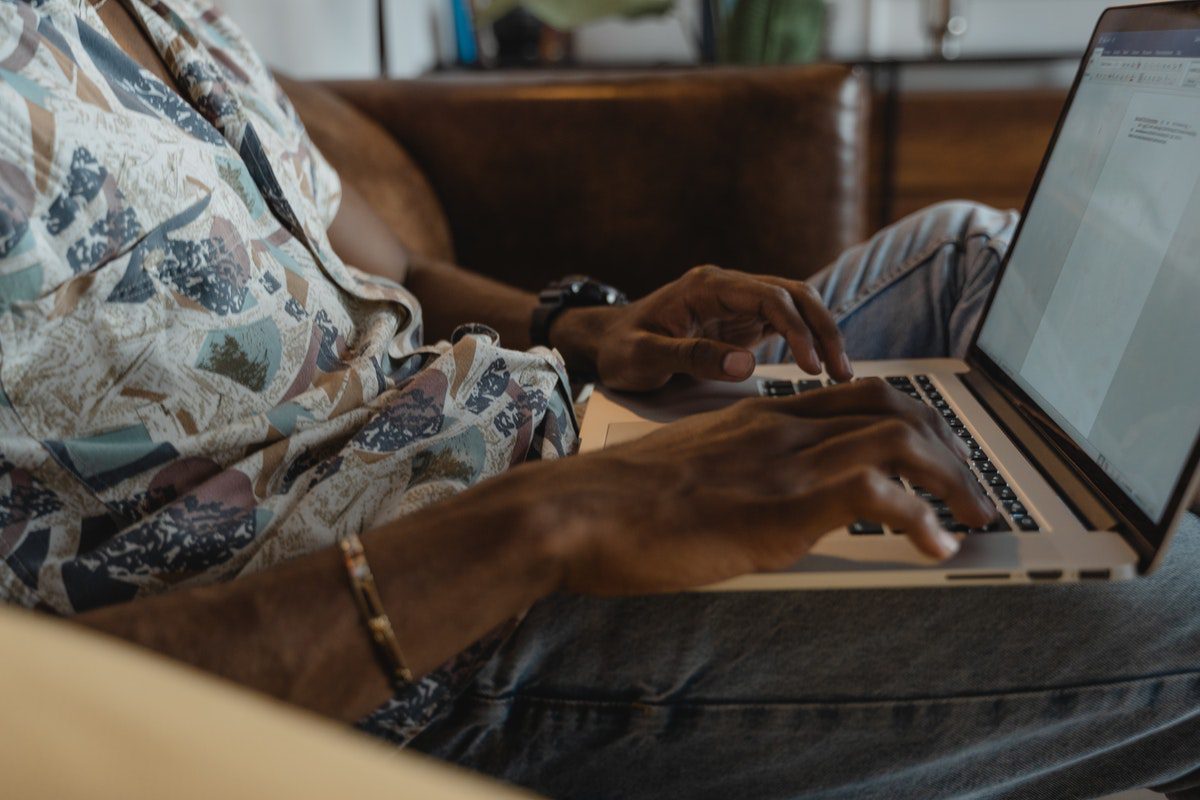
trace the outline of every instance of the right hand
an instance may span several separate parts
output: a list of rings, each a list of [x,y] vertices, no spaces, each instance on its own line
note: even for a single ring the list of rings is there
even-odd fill
[[[633,442],[560,462],[540,479],[554,500],[555,538],[564,562],[562,590],[607,595],[675,591],[709,584],[751,572],[783,569],[801,559],[823,534],[864,518],[905,532],[917,548],[935,560],[947,558],[957,550],[959,541],[941,528],[930,506],[888,478],[898,474],[944,498],[959,521],[984,526],[996,513],[966,466],[966,448],[934,411],[877,380],[864,380],[789,398],[744,400],[726,409],[686,418]]]

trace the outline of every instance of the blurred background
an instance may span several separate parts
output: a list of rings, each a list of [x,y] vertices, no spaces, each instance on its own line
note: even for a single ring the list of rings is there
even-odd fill
[[[964,196],[1007,207],[1021,206],[1093,25],[1106,4],[1105,0],[337,0],[219,0],[276,68],[301,78],[435,77],[443,80],[482,70],[598,70],[620,68],[692,68],[710,64],[763,65],[829,61],[862,65],[872,84],[874,223],[879,226],[937,200]]]

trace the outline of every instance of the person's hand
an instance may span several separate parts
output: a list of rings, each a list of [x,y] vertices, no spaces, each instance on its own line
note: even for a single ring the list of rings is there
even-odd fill
[[[550,338],[570,363],[584,361],[607,387],[638,392],[661,387],[675,374],[737,382],[749,377],[756,365],[750,347],[778,332],[786,341],[798,365],[811,374],[821,373],[823,363],[831,377],[842,382],[854,377],[839,330],[818,293],[803,282],[701,266],[629,306],[571,310],[562,314],[550,329]]]
[[[947,501],[958,520],[982,527],[996,513],[966,466],[965,447],[935,412],[877,380],[864,380],[791,398],[753,398],[717,412],[691,417],[624,445],[558,462],[536,481],[562,560],[563,590],[597,594],[651,593],[697,587],[748,573],[786,568],[803,557],[823,534],[863,518],[902,530],[923,553],[940,560],[957,551],[959,541],[941,528],[929,504],[907,492],[889,476],[902,475]]]

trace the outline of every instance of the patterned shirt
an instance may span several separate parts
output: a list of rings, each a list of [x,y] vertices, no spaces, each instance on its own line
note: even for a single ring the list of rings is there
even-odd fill
[[[511,352],[479,334],[422,348],[420,305],[402,286],[357,271],[337,258],[326,235],[341,198],[337,176],[311,142],[290,103],[240,32],[205,0],[127,0],[180,87],[168,86],[121,51],[88,0],[0,0],[0,600],[66,615],[169,590],[229,580],[332,544],[343,531],[364,531],[451,495],[524,459],[562,457],[574,448],[576,428],[561,363],[550,351]],[[499,639],[496,633],[391,701],[363,724],[400,742],[408,741],[468,680]]]

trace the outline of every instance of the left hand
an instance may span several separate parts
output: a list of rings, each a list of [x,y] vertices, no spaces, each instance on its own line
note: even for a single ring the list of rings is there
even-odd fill
[[[570,363],[580,358],[590,364],[603,384],[618,390],[645,391],[660,388],[676,374],[726,381],[743,381],[752,374],[756,362],[749,349],[774,333],[784,337],[799,367],[812,374],[820,374],[823,363],[828,374],[837,381],[848,381],[854,376],[839,329],[818,293],[805,282],[732,271],[709,265],[694,268],[678,279],[628,306],[574,309],[563,313],[551,328],[550,339]]]

